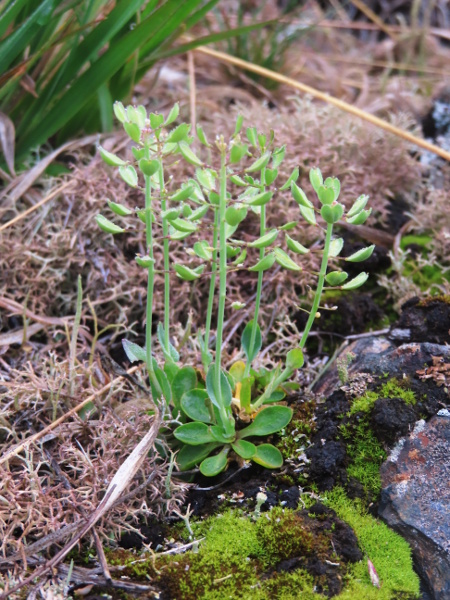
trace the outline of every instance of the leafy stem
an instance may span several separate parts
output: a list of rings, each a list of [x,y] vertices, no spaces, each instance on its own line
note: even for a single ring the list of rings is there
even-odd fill
[[[211,274],[207,310],[204,343],[202,350],[202,360],[203,366],[206,371],[211,361],[211,356],[209,352],[209,346],[211,326],[212,315],[214,300],[216,282],[218,251],[217,244],[218,246],[218,234],[219,226],[218,228],[219,211],[215,208],[214,213],[213,236],[212,247],[213,245],[213,253],[211,267]]]
[[[308,320],[305,326],[303,334],[299,344],[300,350],[304,348],[312,326],[317,315],[318,310],[323,289],[327,270],[330,246],[333,229],[333,224],[328,222],[327,226],[322,259],[321,266],[318,278],[317,286],[312,306],[310,311]]]

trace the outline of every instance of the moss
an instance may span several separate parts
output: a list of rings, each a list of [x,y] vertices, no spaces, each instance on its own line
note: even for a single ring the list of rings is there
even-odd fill
[[[353,415],[359,412],[367,413],[371,411],[375,402],[379,398],[401,398],[407,405],[413,405],[418,401],[415,394],[409,387],[409,383],[408,379],[402,380],[395,378],[391,378],[387,382],[382,384],[376,391],[368,391],[363,395],[354,399],[349,414],[349,416]]]
[[[381,481],[379,470],[382,463],[386,458],[386,453],[381,444],[377,439],[371,429],[368,418],[364,418],[356,424],[350,424],[340,427],[341,434],[347,444],[347,451],[350,461],[347,471],[349,477],[354,478],[362,484],[369,498],[376,498],[381,491]]]
[[[326,597],[316,591],[318,582],[302,568],[277,572],[276,567],[278,562],[298,555],[332,559],[331,541],[325,534],[312,535],[305,518],[291,510],[276,508],[255,520],[236,509],[192,525],[196,538],[206,537],[197,550],[180,555],[139,556],[130,551],[120,550],[108,552],[108,562],[113,565],[128,565],[120,574],[134,578],[150,579],[154,584],[159,585],[172,600],[223,600],[227,598],[245,598],[249,600],[319,600]],[[337,512],[338,516],[353,528],[358,538],[361,549],[374,564],[383,584],[381,589],[373,588],[368,574],[366,560],[347,566],[341,573],[345,581],[345,588],[336,598],[343,600],[362,598],[366,600],[411,600],[418,597],[418,580],[412,569],[409,546],[403,540],[384,525],[365,513],[359,503],[349,500],[341,489],[336,489],[326,495],[326,503]]]
[[[350,525],[357,535],[360,547],[364,554],[366,559],[349,567],[349,577],[346,589],[338,596],[339,600],[352,600],[356,598],[363,598],[367,600],[383,600],[404,598],[411,599],[419,597],[419,580],[413,568],[410,548],[406,541],[381,522],[372,517],[365,512],[360,502],[350,500],[341,488],[335,488],[332,492],[327,492],[326,503],[335,510],[339,517]],[[377,589],[371,583],[367,567],[367,559],[371,560],[375,567],[380,578],[381,588]]]
[[[450,294],[436,294],[438,295],[431,296],[420,300],[417,306],[422,307],[426,307],[433,303],[438,302],[444,303],[450,305]]]
[[[293,556],[302,556],[309,555],[316,545],[311,532],[307,529],[301,516],[291,511],[275,507],[270,513],[266,513],[263,517],[258,520],[257,526],[258,538],[264,548],[264,555],[269,565],[291,558]]]

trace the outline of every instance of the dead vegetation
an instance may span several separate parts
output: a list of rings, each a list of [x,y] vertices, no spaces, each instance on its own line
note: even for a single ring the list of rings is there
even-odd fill
[[[142,342],[144,312],[145,272],[134,263],[135,253],[145,254],[143,227],[122,240],[100,233],[93,217],[104,208],[107,198],[133,208],[143,202],[139,192],[133,192],[101,162],[93,147],[70,147],[59,158],[70,171],[57,177],[43,174],[22,193],[14,197],[14,180],[0,208],[0,440],[3,456],[25,440],[25,449],[0,465],[0,570],[4,573],[2,585],[20,581],[26,566],[36,567],[65,544],[97,509],[116,471],[153,424],[149,394],[104,366],[100,357],[121,358],[121,338]],[[394,237],[389,215],[398,200],[407,204],[411,231],[432,233],[432,252],[425,262],[436,261],[447,269],[450,250],[447,190],[428,188],[416,149],[401,139],[371,126],[331,106],[297,94],[283,85],[269,91],[245,74],[194,54],[194,79],[188,75],[185,56],[171,59],[154,69],[137,87],[135,100],[162,111],[174,101],[181,100],[183,119],[201,122],[210,140],[219,132],[229,133],[238,111],[244,115],[246,124],[265,132],[274,128],[278,147],[286,143],[288,153],[280,178],[284,180],[295,166],[300,166],[305,191],[310,191],[304,176],[310,166],[320,165],[324,175],[340,177],[346,205],[362,193],[369,193],[374,211],[367,227]],[[389,16],[379,15],[391,33],[381,42],[371,39],[373,26],[357,37],[336,24],[351,26],[337,18],[326,28],[327,16],[317,2],[307,3],[307,17],[316,25],[289,47],[282,64],[289,75],[391,121],[398,127],[420,136],[419,117],[424,115],[442,77],[448,77],[448,49],[437,42],[430,27],[443,27],[439,18],[442,2],[423,14],[427,26],[415,33],[406,25],[398,31]],[[153,445],[149,456],[123,496],[94,527],[103,542],[115,543],[124,531],[139,532],[139,524],[152,516],[163,517],[177,511],[184,498],[185,486],[169,482],[169,460],[163,460]],[[269,365],[301,334],[292,318],[314,280],[319,257],[314,251],[306,257],[301,276],[271,271],[265,280],[261,317],[272,352],[262,355]],[[180,345],[190,322],[194,333],[202,325],[208,282],[204,279],[192,286],[172,276],[174,342]],[[257,279],[244,270],[230,274],[228,301],[251,305]],[[267,217],[271,227],[299,218],[297,207],[288,195],[279,193]],[[113,386],[37,442],[26,444],[26,439],[42,430],[113,380]],[[224,333],[230,356],[238,350],[237,336],[247,318],[245,310],[238,313],[228,310]],[[73,365],[68,357],[77,302],[77,276],[84,287],[81,320]],[[422,293],[418,286],[406,289],[407,279],[399,273],[397,281],[384,280],[395,300],[399,303],[413,293]],[[306,226],[299,232],[300,242],[314,249],[321,246],[313,231]],[[106,148],[129,152],[120,133],[101,141]],[[194,341],[185,341],[181,356],[195,364],[198,350]],[[187,167],[180,163],[172,169],[174,189],[186,177]],[[155,315],[162,315],[162,280],[156,286]],[[244,225],[249,238],[257,232],[257,222],[249,217]],[[172,258],[185,258],[185,247],[172,243]],[[36,204],[67,183],[66,187],[36,209]]]

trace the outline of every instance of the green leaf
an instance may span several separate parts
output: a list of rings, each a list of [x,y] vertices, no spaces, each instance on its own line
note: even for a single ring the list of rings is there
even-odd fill
[[[212,425],[210,428],[211,433],[215,440],[223,444],[226,444],[230,442],[230,440],[228,436],[226,436],[226,431],[225,433],[222,427],[223,426],[216,425]]]
[[[291,230],[295,228],[298,224],[298,221],[291,221],[279,227],[280,230],[285,231]]]
[[[123,160],[114,154],[104,149],[100,146],[98,146],[98,150],[102,159],[107,165],[116,167],[125,166],[127,165],[127,162]]]
[[[277,169],[279,165],[283,162],[285,156],[286,150],[286,145],[282,145],[284,146],[278,148],[274,150],[273,155],[272,167],[273,169]]]
[[[134,142],[139,143],[140,143],[140,139],[141,133],[139,126],[135,123],[131,122],[124,122],[123,125],[124,129],[127,134]],[[133,107],[128,107],[128,109]]]
[[[180,142],[178,145],[180,152],[185,160],[189,163],[195,166],[199,167],[203,166],[203,162],[199,159],[186,142]]]
[[[244,118],[242,114],[240,114],[237,116],[236,123],[234,133],[233,135],[236,136],[240,133],[244,120]]]
[[[207,458],[201,462],[200,467],[200,471],[204,476],[211,477],[217,475],[225,469],[227,465],[227,456],[225,452],[221,452],[214,456]]]
[[[147,358],[146,353],[146,349],[131,341],[124,339],[122,343],[125,353],[127,357],[130,361],[132,363],[139,361],[146,362]]]
[[[164,122],[164,126],[166,127],[171,124],[178,118],[179,112],[179,104],[178,102],[174,104],[174,105],[170,111],[165,121]]]
[[[255,147],[258,145],[257,130],[255,127],[249,127],[246,129],[246,133],[247,139],[248,139],[250,144]]]
[[[240,143],[234,143],[230,150],[230,155],[229,160],[231,164],[238,164],[247,153],[248,149],[247,145]]]
[[[299,169],[300,168],[296,167],[291,174],[288,179],[285,183],[280,189],[280,191],[283,191],[290,188],[291,184],[296,182],[299,176]]]
[[[371,245],[371,246],[363,248],[354,253],[345,259],[346,261],[351,262],[360,262],[365,260],[369,258],[372,254],[375,248],[375,245]]]
[[[341,286],[341,290],[342,289],[350,290],[355,289],[361,286],[367,281],[368,277],[368,273],[363,272],[351,280],[347,283]]]
[[[212,418],[211,413],[208,407],[209,399],[207,391],[203,389],[192,389],[185,392],[181,399],[180,406],[187,416],[194,421],[201,422],[209,424],[212,423]]]
[[[293,252],[298,254],[303,255],[309,252],[309,249],[305,247],[301,244],[292,238],[287,234],[286,233],[285,237],[288,249],[289,249]]]
[[[168,137],[165,139],[166,143],[178,143],[182,142],[186,140],[189,134],[191,126],[186,123],[182,123],[169,133]]]
[[[333,271],[329,273],[328,273],[325,278],[327,283],[332,286],[339,286],[348,278],[348,274],[346,272],[340,271]]]
[[[216,186],[217,177],[216,172],[211,169],[196,169],[196,176],[198,181],[202,187],[208,191],[215,190]]]
[[[193,186],[189,185],[185,186],[184,186],[171,195],[169,196],[169,200],[172,201],[177,202],[181,202],[189,198],[193,192]]]
[[[119,173],[122,178],[129,186],[133,188],[137,187],[138,177],[135,168],[131,165],[125,166],[119,166]]]
[[[240,177],[237,175],[230,175],[229,180],[234,184],[241,187],[247,187],[247,183]]]
[[[275,168],[271,169],[267,168],[266,169],[264,173],[264,181],[265,185],[270,186],[276,179],[278,175],[278,170]]]
[[[293,371],[302,367],[304,363],[304,358],[302,350],[299,348],[294,348],[287,353],[286,360],[286,369],[289,371]]]
[[[339,221],[343,214],[344,208],[342,204],[337,203],[333,205],[326,205],[328,204],[323,205],[320,211],[321,215],[325,222],[329,224],[333,224]]]
[[[187,445],[183,446],[176,456],[176,461],[180,470],[182,471],[191,469],[208,456],[213,451],[222,445],[216,442],[212,443],[196,446]]]
[[[291,184],[291,192],[294,199],[299,205],[309,209],[313,209],[313,204],[307,197],[304,191],[293,181]]]
[[[199,278],[205,267],[205,265],[202,265],[193,269],[190,268],[184,265],[178,264],[174,264],[174,269],[178,277],[179,277],[183,280],[188,281],[192,281]]]
[[[248,246],[260,249],[265,248],[271,244],[275,241],[278,235],[278,229],[273,229],[264,235],[257,239],[252,242],[248,243]]]
[[[352,217],[356,215],[365,208],[369,199],[368,195],[363,194],[359,196],[350,209],[347,214],[347,218]]]
[[[160,164],[158,160],[154,159],[155,160],[149,160],[142,157],[139,161],[139,168],[143,175],[149,177],[153,176],[159,170]]]
[[[340,191],[341,187],[339,179],[335,177],[329,177],[325,180],[324,184],[326,188],[330,188],[333,189],[334,193],[334,201],[336,201],[340,195]]]
[[[254,319],[250,320],[245,327],[241,337],[241,345],[248,362],[253,362],[256,357],[261,349],[262,345],[262,337],[260,328],[257,322],[255,325],[256,329],[253,347],[250,346],[251,342],[252,332],[254,324]]]
[[[309,225],[316,225],[316,220],[315,216],[314,209],[305,207],[306,206],[300,205],[299,204],[299,209],[303,217]]]
[[[197,384],[197,375],[195,369],[190,366],[183,366],[175,375],[171,383],[173,400],[176,408],[179,408],[181,400],[184,394],[196,388]]]
[[[156,361],[153,361],[154,372],[162,393],[163,398],[168,406],[172,399],[170,383],[166,374],[161,368],[156,365]],[[158,394],[154,388],[153,382],[150,380],[152,392],[154,398],[158,397]]]
[[[251,458],[252,461],[266,468],[273,469],[277,469],[281,467],[283,463],[283,458],[281,452],[277,448],[270,444],[262,444],[258,446],[257,445],[255,454]]]
[[[269,151],[260,156],[254,163],[244,170],[248,173],[260,171],[264,168],[266,167],[270,160],[271,156],[271,152]]]
[[[210,147],[211,147],[207,140],[206,136],[202,127],[198,124],[197,124],[196,128],[197,136],[200,142],[200,143],[209,148]]]
[[[344,242],[343,238],[336,238],[331,241],[329,249],[329,254],[328,252],[329,257],[337,257],[340,253],[343,247],[344,243]]]
[[[251,267],[248,268],[249,271],[254,272],[264,271],[270,269],[273,265],[275,261],[275,256],[274,252],[271,252],[264,257]]]
[[[119,101],[115,101],[113,106],[113,110],[116,117],[119,122],[123,123],[127,121],[127,116],[123,103]]]
[[[238,225],[246,218],[248,209],[245,207],[238,208],[233,206],[231,206],[226,209],[225,218],[226,221],[229,225],[234,226]]]
[[[211,433],[210,429],[205,423],[199,422],[190,422],[177,427],[174,431],[174,436],[179,440],[186,444],[195,446],[215,442],[214,438]]]
[[[190,221],[198,221],[200,220],[206,215],[210,208],[208,204],[199,207],[192,212],[187,218]]]
[[[126,216],[132,214],[132,210],[122,205],[109,200],[107,202],[109,208],[116,214],[120,216]]]
[[[353,216],[351,217],[347,217],[346,220],[349,223],[355,225],[360,225],[364,223],[370,215],[372,211],[371,207],[370,209],[366,210],[362,210]]]
[[[160,129],[164,122],[164,117],[162,114],[156,113],[150,113],[149,115],[149,119],[151,128],[155,131]]]
[[[321,185],[323,186],[319,186],[317,193],[318,197],[320,201],[323,205],[330,205],[335,199],[335,192],[333,188],[329,188],[325,186]]]
[[[277,432],[284,428],[290,421],[293,414],[293,410],[286,406],[271,406],[261,410],[256,416],[253,422],[245,428],[237,432],[237,438],[242,439],[251,436],[266,436]]]
[[[145,268],[149,268],[155,264],[155,260],[148,255],[144,256],[135,255],[135,259],[136,263],[140,266]]]
[[[274,193],[270,191],[266,191],[251,196],[245,199],[246,204],[250,206],[263,206],[267,204],[271,199]]]
[[[101,229],[107,233],[116,234],[125,232],[125,230],[112,222],[102,215],[98,214],[95,218],[98,225]]]
[[[197,230],[197,226],[193,223],[180,218],[176,218],[178,219],[171,220],[171,225],[178,231],[185,233],[192,233]]]
[[[193,249],[196,255],[200,258],[207,261],[211,261],[213,257],[212,250],[210,246],[208,241],[203,240],[194,243]]]
[[[232,448],[235,452],[237,454],[246,460],[251,459],[255,454],[256,450],[256,446],[250,442],[243,440],[237,440],[231,444]]]
[[[321,172],[319,168],[312,168],[310,171],[309,176],[311,184],[313,187],[316,193],[317,193],[320,186],[323,185],[323,177]]]
[[[232,392],[230,384],[226,375],[222,369],[220,374],[219,389],[216,389],[215,370],[215,364],[211,364],[208,370],[206,378],[206,386],[209,397],[214,406],[220,409],[222,407],[228,407],[231,405],[232,397]]]
[[[274,253],[276,262],[285,269],[298,272],[302,270],[300,266],[291,259],[287,253],[280,248],[275,248]]]
[[[179,207],[177,208],[170,208],[165,210],[161,212],[161,215],[162,219],[165,219],[171,222],[179,217],[183,208]]]

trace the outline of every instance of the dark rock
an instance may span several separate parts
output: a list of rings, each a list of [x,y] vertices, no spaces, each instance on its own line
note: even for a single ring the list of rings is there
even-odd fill
[[[450,467],[450,412],[445,408],[428,422],[419,421],[411,435],[399,443],[381,469],[381,475],[383,488],[379,512],[382,519],[410,543],[417,571],[424,578],[432,593],[435,600],[445,600],[450,598],[450,489],[449,485]]]
[[[280,504],[286,508],[295,509],[297,508],[299,502],[300,494],[299,488],[296,486],[292,486],[287,489],[283,490],[281,494]]]
[[[371,423],[375,434],[378,440],[388,445],[392,445],[399,437],[408,433],[412,428],[413,423],[418,419],[417,411],[410,405],[405,404],[404,400],[400,398],[380,398],[375,402],[371,417]]]
[[[389,334],[390,338],[396,341],[421,342],[429,342],[439,344],[445,344],[450,342],[450,297],[443,296],[422,300],[416,297],[409,300],[402,306],[402,312],[398,321],[393,325]]]

